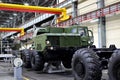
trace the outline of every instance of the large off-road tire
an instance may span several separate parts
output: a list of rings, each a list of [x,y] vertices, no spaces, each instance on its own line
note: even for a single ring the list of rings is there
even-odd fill
[[[109,80],[120,80],[120,50],[115,50],[110,59],[109,58],[108,68]]]
[[[32,69],[36,71],[40,71],[43,70],[44,66],[44,62],[43,57],[40,52],[39,54],[37,51],[33,51],[32,54],[31,59],[31,63]]]
[[[101,78],[102,74],[100,65],[99,58],[95,53],[95,52],[89,49],[85,48],[83,49],[77,50],[73,56],[72,61],[72,67],[73,73],[75,80],[101,80]]]
[[[23,65],[25,68],[31,68],[30,55],[29,51],[30,50],[26,49],[22,51],[22,55]]]

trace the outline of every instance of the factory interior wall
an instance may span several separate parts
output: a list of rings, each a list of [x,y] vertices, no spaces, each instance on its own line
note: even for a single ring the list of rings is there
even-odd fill
[[[109,47],[110,44],[115,44],[117,48],[118,47],[119,49],[120,45],[120,21],[119,17],[120,19],[120,14],[113,14],[108,16],[107,15],[106,22],[106,47]],[[87,13],[93,11],[97,9],[97,3],[96,5],[97,0],[88,0],[78,5],[78,9],[80,9],[78,11],[79,15]],[[93,31],[94,37],[94,46],[95,44],[97,48],[98,46],[98,23],[96,22],[91,23],[91,21],[89,21],[81,23],[81,25],[86,26],[88,26],[89,29]],[[117,2],[120,2],[120,0],[105,0],[105,4],[106,6],[109,5],[113,4]]]
[[[120,0],[104,0],[105,2],[106,7],[107,6],[111,4],[113,4],[119,2],[120,2]]]
[[[67,7],[67,14],[72,15],[72,8],[71,7]]]
[[[97,9],[97,3],[96,5],[97,0],[88,0],[84,2],[83,2],[79,4],[78,3],[78,7],[79,11],[78,9],[78,15],[80,15],[93,11]]]
[[[110,44],[115,44],[117,48],[120,48],[120,21],[119,17],[120,19],[120,14],[113,14],[115,15],[107,16],[106,21],[106,47],[109,47]],[[89,22],[81,23],[81,25],[86,26],[88,26],[89,29],[93,31],[94,37],[94,46],[95,44],[97,48],[98,46],[98,22],[94,22],[88,21]]]
[[[106,43],[107,41],[107,46],[109,46],[111,44],[115,44],[116,46],[116,47],[120,48],[120,14],[116,15],[112,15],[114,16],[107,18],[106,27],[106,33],[107,37],[106,35],[107,40]]]
[[[110,44],[115,44],[116,46],[116,47],[120,48],[120,13],[116,13],[118,14],[113,14],[109,16],[110,17],[106,19],[106,37],[107,39],[106,42],[108,48]],[[120,2],[120,0],[105,0],[105,4],[106,6],[109,5],[119,2]]]

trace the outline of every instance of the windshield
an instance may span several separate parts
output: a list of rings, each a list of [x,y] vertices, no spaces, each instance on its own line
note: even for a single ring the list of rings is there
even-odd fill
[[[85,29],[83,28],[74,28],[70,31],[73,33],[77,33],[81,35],[81,36],[85,36],[86,34]]]

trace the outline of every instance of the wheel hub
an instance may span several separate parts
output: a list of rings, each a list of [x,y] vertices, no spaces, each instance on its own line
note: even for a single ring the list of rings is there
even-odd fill
[[[83,78],[85,75],[85,71],[84,64],[83,63],[79,61],[76,65],[75,68],[75,70],[77,74],[80,78]]]

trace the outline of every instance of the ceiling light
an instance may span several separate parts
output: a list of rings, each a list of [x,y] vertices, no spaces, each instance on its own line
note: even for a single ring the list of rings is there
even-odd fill
[[[10,20],[6,20],[6,22],[10,22]]]
[[[12,15],[17,16],[17,14],[15,13]]]
[[[0,4],[2,1],[0,0]]]
[[[24,3],[24,5],[28,6],[29,4],[28,3]]]
[[[14,17],[10,17],[8,18],[12,20],[13,18]]]
[[[2,11],[0,11],[1,13],[5,13]]]
[[[8,23],[3,23],[3,25],[4,25]]]

